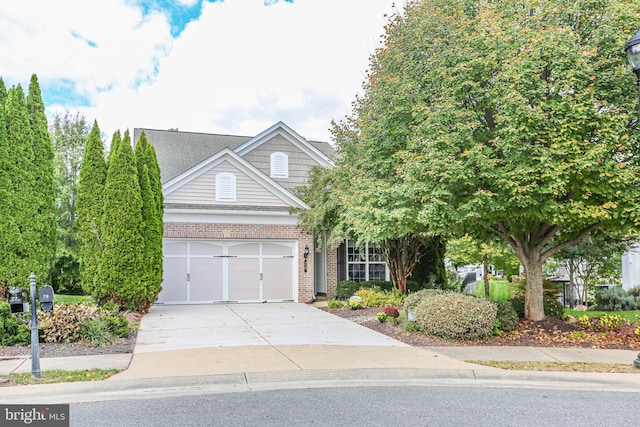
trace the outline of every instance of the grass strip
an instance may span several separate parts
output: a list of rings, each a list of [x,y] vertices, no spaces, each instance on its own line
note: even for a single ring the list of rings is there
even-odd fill
[[[92,369],[90,370],[69,371],[65,370],[50,370],[41,372],[41,378],[34,378],[31,373],[20,373],[12,374],[0,379],[0,386],[23,385],[60,383],[71,382],[101,381],[107,379],[122,371],[115,369],[106,370],[102,369]]]
[[[580,362],[540,362],[530,361],[524,362],[502,361],[486,361],[470,360],[466,362],[508,370],[539,371],[570,372],[597,373],[640,373],[640,369],[635,368],[632,364],[614,364],[602,363]]]

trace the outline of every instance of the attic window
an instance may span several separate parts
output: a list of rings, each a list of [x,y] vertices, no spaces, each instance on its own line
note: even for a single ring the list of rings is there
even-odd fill
[[[231,202],[236,202],[236,178],[234,174],[228,173],[218,173],[216,176],[216,201]]]
[[[273,178],[288,178],[288,158],[287,154],[280,152],[275,152],[271,154],[271,172],[270,176]]]

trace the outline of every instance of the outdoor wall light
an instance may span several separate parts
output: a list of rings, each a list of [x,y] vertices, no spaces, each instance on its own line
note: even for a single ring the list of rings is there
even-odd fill
[[[304,256],[304,272],[306,273],[308,270],[308,260],[307,260],[309,256],[309,247],[307,244],[304,249],[303,258]]]

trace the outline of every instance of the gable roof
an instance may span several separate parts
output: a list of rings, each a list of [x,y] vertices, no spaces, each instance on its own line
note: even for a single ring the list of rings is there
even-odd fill
[[[301,200],[276,182],[265,175],[256,168],[233,151],[225,147],[224,149],[192,168],[177,176],[163,185],[163,193],[167,196],[173,192],[181,188],[182,186],[212,169],[224,162],[228,162],[243,173],[249,176],[253,181],[257,183],[291,207],[308,209],[308,206]]]
[[[331,167],[332,163],[328,155],[314,145],[322,145],[319,143],[310,143],[285,124],[280,121],[253,138],[233,150],[241,156],[243,156],[276,136],[281,136],[293,145],[302,151],[319,164],[325,167]]]
[[[143,130],[148,141],[154,147],[161,173],[161,183],[165,184],[225,149],[233,150],[241,156],[259,146],[264,142],[276,135],[280,135],[302,150],[321,165],[328,166],[332,165],[330,159],[334,152],[333,148],[328,142],[307,141],[282,122],[278,123],[254,137],[163,130],[140,128],[134,128],[134,141],[137,142]]]

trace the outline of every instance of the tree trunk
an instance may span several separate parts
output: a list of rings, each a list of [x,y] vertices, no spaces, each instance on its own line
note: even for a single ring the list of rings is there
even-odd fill
[[[489,276],[488,263],[488,254],[485,252],[483,256],[483,273],[484,287],[485,299],[490,300],[490,288],[489,279],[488,274]]]
[[[525,318],[529,320],[536,321],[544,320],[545,316],[544,310],[543,287],[542,262],[529,259],[522,260],[525,268],[526,279],[525,298]]]
[[[416,264],[419,260],[422,254],[422,249],[424,245],[422,239],[414,236],[406,236],[401,238],[385,240],[383,244],[383,255],[390,272],[391,278],[395,288],[399,290],[404,296],[406,293],[406,282]]]

